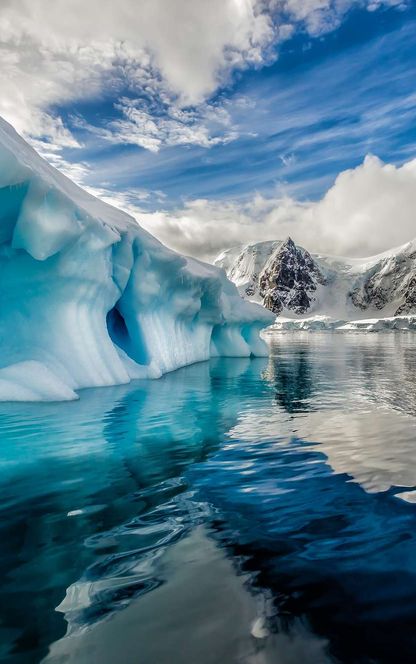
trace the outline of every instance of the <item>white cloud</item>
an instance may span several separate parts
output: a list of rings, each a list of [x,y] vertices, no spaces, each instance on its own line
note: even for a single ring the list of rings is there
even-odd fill
[[[224,106],[225,102],[213,104],[203,103],[196,108],[181,109],[173,100],[170,104],[165,104],[162,111],[151,113],[142,99],[131,99],[124,97],[114,106],[121,112],[122,117],[108,122],[105,126],[98,128],[82,121],[78,121],[79,126],[114,144],[128,144],[137,145],[153,152],[158,152],[162,146],[195,145],[208,148],[214,145],[225,144],[239,137],[239,132],[232,126],[231,117]]]
[[[355,8],[362,8],[372,12],[384,7],[397,7],[401,9],[406,8],[411,0],[271,0],[273,5],[278,11],[287,14],[289,22],[302,23],[304,27],[311,36],[318,36],[336,29],[350,9]]]
[[[345,171],[339,175],[333,186],[319,203],[311,207],[306,219],[306,223],[310,229],[307,236],[314,245],[329,253],[364,256],[380,252],[405,242],[416,237],[415,213],[416,207],[416,158],[400,167],[384,163],[375,156],[367,156],[362,165],[357,168]],[[315,242],[311,236],[313,227],[317,235]]]
[[[157,100],[170,107],[199,106],[227,80],[234,69],[249,66],[260,66],[277,55],[271,48],[292,35],[297,26],[315,35],[334,28],[351,6],[360,5],[372,10],[384,5],[399,5],[397,0],[117,0],[25,0],[2,0],[0,6],[0,84],[1,88],[0,113],[23,134],[47,139],[59,147],[76,147],[76,142],[53,107],[104,95],[114,101],[128,88],[133,98],[139,96]],[[156,121],[151,103],[147,108],[128,108],[122,104],[125,117],[107,129],[123,142],[127,139],[154,151],[162,144],[195,143],[208,146],[220,140],[229,141],[233,135],[229,127],[212,135],[203,113],[199,120],[189,117],[179,120],[170,117],[165,124]]]
[[[182,105],[198,104],[215,90],[233,68],[263,62],[264,51],[274,38],[274,32],[269,14],[260,11],[255,0],[174,0],[119,0],[116,4],[111,0],[53,0],[2,0],[0,9],[1,89],[0,113],[21,131],[35,135],[46,135],[61,145],[70,144],[71,138],[63,133],[59,120],[49,109],[55,105],[79,99],[88,99],[104,93],[117,100],[118,90],[127,85],[131,90],[177,98]]]
[[[415,238],[416,234],[415,216],[416,204],[416,159],[399,167],[381,162],[378,158],[369,155],[360,167],[342,172],[323,198],[317,202],[301,203],[290,198],[267,198],[257,195],[246,203],[202,200],[195,200],[187,203],[184,208],[173,211],[144,212],[130,200],[123,200],[123,207],[132,213],[144,227],[169,246],[181,252],[209,260],[215,257],[222,249],[238,244],[273,239],[282,239],[289,235],[296,241],[311,251],[348,256],[366,256],[381,252]],[[111,193],[107,199],[111,203]]]

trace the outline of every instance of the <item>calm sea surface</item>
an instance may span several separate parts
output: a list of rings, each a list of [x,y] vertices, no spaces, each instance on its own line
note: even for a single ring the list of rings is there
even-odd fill
[[[127,386],[83,391],[79,402],[63,404],[0,404],[0,661],[21,664],[43,662],[50,664],[407,664],[416,662],[416,335],[409,333],[360,335],[294,333],[269,336],[271,356],[268,360],[222,359],[187,367],[155,381],[138,381]]]

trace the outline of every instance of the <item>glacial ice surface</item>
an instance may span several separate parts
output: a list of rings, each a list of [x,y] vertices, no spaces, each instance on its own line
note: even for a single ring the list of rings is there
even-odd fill
[[[41,158],[4,120],[0,119],[0,282],[2,306],[0,313],[0,400],[55,399],[75,398],[79,388],[127,383],[133,378],[156,378],[179,367],[219,355],[236,356],[265,355],[268,349],[259,335],[261,329],[273,322],[274,316],[261,307],[243,300],[222,270],[171,251],[140,227],[132,217],[88,194]]]

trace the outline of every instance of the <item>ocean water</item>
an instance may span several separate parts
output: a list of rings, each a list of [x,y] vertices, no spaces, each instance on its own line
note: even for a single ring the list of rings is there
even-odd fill
[[[405,664],[416,661],[416,339],[413,333],[360,335],[294,333],[269,335],[270,359],[222,359],[190,366],[155,381],[138,381],[127,386],[84,391],[79,402],[60,404],[0,404],[0,661],[21,664],[37,662],[87,664],[329,664]]]

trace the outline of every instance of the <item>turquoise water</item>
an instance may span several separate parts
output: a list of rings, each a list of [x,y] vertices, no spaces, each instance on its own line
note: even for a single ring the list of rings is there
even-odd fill
[[[5,662],[150,663],[272,662],[298,664],[328,662],[369,663],[415,662],[416,634],[416,349],[414,334],[376,335],[299,334],[270,336],[271,356],[268,360],[222,359],[185,368],[158,380],[83,392],[80,402],[61,404],[1,404],[0,518],[0,660]]]

